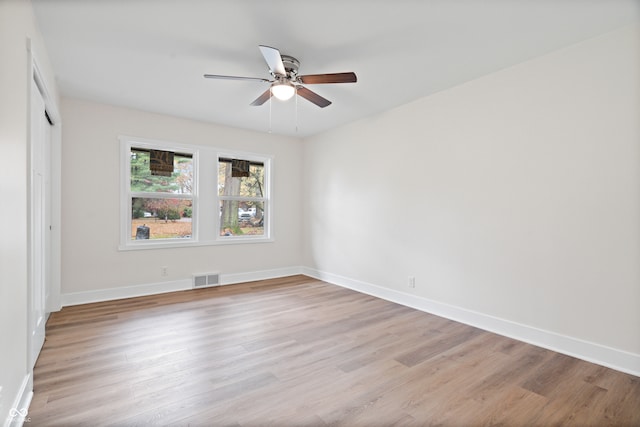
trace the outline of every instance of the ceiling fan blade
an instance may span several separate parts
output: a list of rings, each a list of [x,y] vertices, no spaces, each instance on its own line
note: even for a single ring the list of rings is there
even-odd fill
[[[312,75],[308,75],[298,76],[298,81],[305,84],[316,84],[339,83],[353,83],[357,82],[357,77],[355,73],[351,72],[347,72],[343,73],[321,74]]]
[[[205,78],[216,79],[237,80],[262,81],[260,82],[269,82],[271,81],[263,78],[246,77],[234,76],[221,75],[205,74],[204,75]]]
[[[282,59],[281,55],[278,49],[268,46],[260,45],[259,48],[272,73],[278,76],[286,77],[286,71]]]
[[[318,106],[322,108],[327,107],[332,102],[326,99],[314,92],[306,88],[301,86],[297,86],[297,94]]]
[[[258,106],[263,105],[266,101],[270,99],[271,95],[271,89],[269,88],[255,100],[249,105],[256,106]]]

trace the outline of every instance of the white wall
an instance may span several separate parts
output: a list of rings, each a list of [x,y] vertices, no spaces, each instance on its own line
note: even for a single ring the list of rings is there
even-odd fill
[[[301,148],[300,139],[247,131],[112,106],[71,99],[62,98],[63,132],[62,213],[64,234],[62,248],[62,286],[63,302],[67,294],[86,293],[108,290],[116,290],[115,294],[93,293],[99,298],[105,295],[123,295],[116,292],[118,288],[166,282],[190,280],[193,273],[219,271],[222,276],[296,267],[301,263],[301,228],[300,209],[301,187]],[[185,248],[118,251],[120,214],[119,159],[120,154],[119,135],[123,135],[273,155],[273,230],[276,242]],[[160,275],[161,266],[167,266],[169,275],[165,278]]]
[[[521,325],[630,354],[634,364],[640,361],[640,50],[638,28],[625,28],[501,71],[381,114],[308,139],[304,150],[305,184],[304,263],[312,271],[330,274],[337,282],[358,283],[411,295]],[[416,276],[416,289],[407,287],[407,276]],[[640,364],[627,369],[640,373]]]
[[[0,169],[0,195],[3,204],[0,212],[0,425],[10,421],[9,411],[29,398],[31,389],[31,372],[28,366],[27,336],[27,288],[28,218],[27,191],[29,144],[29,69],[30,55],[27,48],[30,39],[32,50],[52,97],[57,99],[57,93],[46,52],[34,20],[30,2],[21,0],[0,0],[0,143],[4,160]]]

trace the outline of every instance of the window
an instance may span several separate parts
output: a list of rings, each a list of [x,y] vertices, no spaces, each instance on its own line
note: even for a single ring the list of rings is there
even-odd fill
[[[129,169],[128,202],[130,207],[129,228],[129,240],[185,239],[193,239],[193,223],[194,191],[194,154],[190,152],[179,152],[160,147],[136,144],[129,147]]]
[[[265,166],[263,162],[221,157],[218,160],[218,191],[220,210],[219,232],[221,236],[227,237],[236,236],[263,236],[265,232],[265,219],[267,206],[265,194]]]
[[[270,218],[269,180],[271,157],[239,152],[221,152],[213,147],[193,146],[121,136],[122,165],[121,182],[121,250],[133,249],[261,242],[271,241]]]

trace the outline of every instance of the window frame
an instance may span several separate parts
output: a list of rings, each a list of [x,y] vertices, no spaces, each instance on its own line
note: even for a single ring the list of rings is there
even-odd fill
[[[218,151],[216,155],[216,179],[215,200],[216,206],[220,206],[221,200],[254,201],[259,201],[263,203],[263,213],[264,217],[263,226],[263,235],[257,235],[224,236],[220,235],[221,222],[221,217],[219,214],[216,220],[216,228],[218,231],[216,235],[216,240],[220,243],[251,242],[256,241],[274,241],[271,237],[271,230],[272,224],[271,220],[273,208],[271,194],[271,163],[272,157],[258,155],[251,153],[232,151]],[[219,184],[218,179],[220,171],[221,159],[239,159],[262,164],[264,169],[263,197],[238,196],[221,196],[219,193]]]
[[[183,144],[170,141],[156,140],[122,135],[118,137],[120,142],[120,234],[118,250],[124,251],[217,245],[263,243],[273,242],[273,202],[271,186],[273,156],[249,152],[225,150],[207,146]],[[143,239],[139,240],[131,239],[132,215],[132,198],[144,192],[131,192],[131,174],[130,153],[132,148],[156,149],[191,155],[193,164],[193,190],[190,196],[185,197],[177,193],[152,193],[154,198],[190,198],[192,202],[192,233],[190,238]],[[263,163],[264,167],[263,199],[265,217],[262,235],[220,236],[220,197],[218,188],[218,174],[220,165],[219,158],[235,158]]]
[[[121,228],[120,249],[136,249],[174,246],[189,246],[198,241],[198,226],[199,222],[198,213],[198,189],[199,185],[198,181],[198,168],[199,151],[197,147],[190,146],[171,142],[128,137],[120,137],[121,149],[121,186],[120,190],[121,198],[120,220]],[[131,150],[137,148],[144,150],[149,150],[153,149],[171,151],[177,154],[186,154],[191,155],[193,172],[192,194],[131,191],[131,169],[130,156]],[[132,215],[132,198],[185,199],[190,199],[192,203],[191,230],[191,238],[182,238],[144,239],[139,240],[131,239]]]

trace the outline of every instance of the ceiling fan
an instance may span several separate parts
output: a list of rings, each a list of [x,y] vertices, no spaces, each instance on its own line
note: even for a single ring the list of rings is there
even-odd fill
[[[270,87],[250,104],[254,106],[260,106],[270,99],[272,95],[281,100],[288,100],[296,94],[322,108],[326,107],[331,104],[329,100],[306,88],[301,84],[357,83],[356,74],[352,72],[306,75],[298,75],[299,62],[296,58],[286,55],[281,55],[278,49],[260,44],[259,48],[269,67],[272,80],[262,78],[204,74],[204,78],[235,80],[247,80],[271,83]]]

